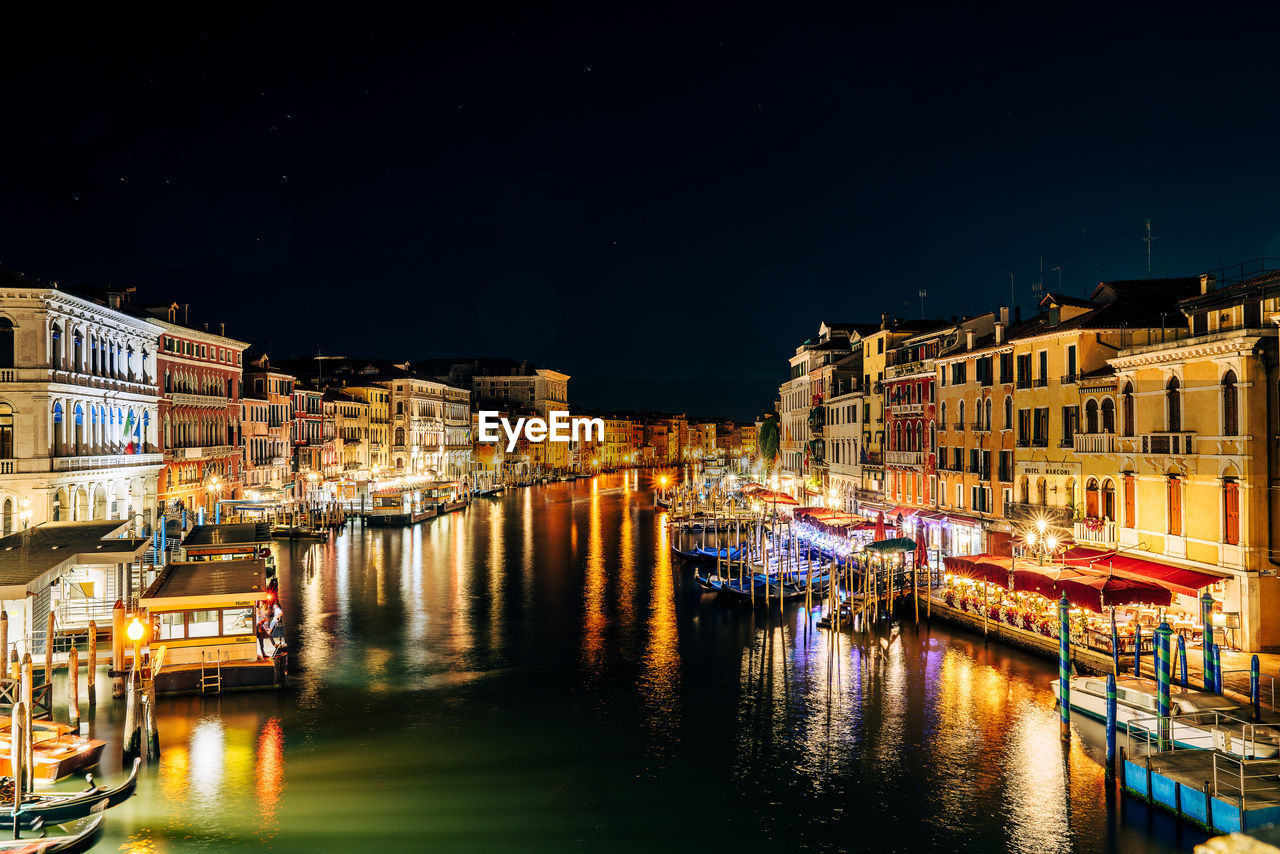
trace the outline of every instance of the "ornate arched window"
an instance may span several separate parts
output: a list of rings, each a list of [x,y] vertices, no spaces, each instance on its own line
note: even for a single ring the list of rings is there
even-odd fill
[[[12,323],[8,318],[0,317],[0,368],[15,368],[15,331]]]
[[[1236,373],[1232,370],[1228,370],[1221,381],[1223,409],[1223,435],[1230,436],[1239,435],[1239,405],[1238,400],[1239,394],[1237,386]]]
[[[0,404],[0,459],[14,459],[13,443],[14,433],[13,412],[11,407],[7,404]]]
[[[1170,432],[1177,432],[1181,430],[1181,399],[1180,382],[1177,376],[1171,376],[1166,385],[1166,405],[1167,425],[1166,429]]]
[[[1134,421],[1135,415],[1133,388],[1131,383],[1126,383],[1122,394],[1123,416],[1123,427],[1125,436],[1130,437],[1135,436],[1135,425]]]
[[[1004,429],[1013,430],[1013,398],[1011,394],[1005,397],[1004,408]]]
[[[1095,478],[1089,478],[1086,484],[1085,493],[1085,514],[1087,518],[1095,519],[1099,518],[1100,502],[1100,494],[1098,482]]]
[[[1085,408],[1085,428],[1084,432],[1090,434],[1097,433],[1099,425],[1099,413],[1097,401],[1093,399],[1089,399],[1086,403]]]

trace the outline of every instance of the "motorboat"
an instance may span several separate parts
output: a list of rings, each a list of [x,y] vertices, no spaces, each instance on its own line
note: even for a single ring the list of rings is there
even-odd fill
[[[1280,756],[1280,728],[1272,724],[1251,722],[1252,710],[1224,696],[1170,684],[1170,738],[1176,748],[1215,748],[1243,758],[1264,759]],[[1158,686],[1154,679],[1129,677],[1116,680],[1116,707],[1117,727],[1129,731],[1153,732],[1158,716]],[[1106,722],[1106,677],[1074,676],[1070,678],[1070,706],[1072,710]],[[1060,701],[1058,680],[1053,680],[1052,687],[1055,697]]]

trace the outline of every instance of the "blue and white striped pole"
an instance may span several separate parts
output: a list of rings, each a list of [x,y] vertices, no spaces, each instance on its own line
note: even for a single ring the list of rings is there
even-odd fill
[[[1189,677],[1187,667],[1187,660],[1185,638],[1181,633],[1177,637],[1177,646],[1181,685],[1184,689],[1188,688],[1188,681]]]
[[[1202,640],[1204,691],[1214,691],[1213,662],[1213,650],[1214,644],[1212,624],[1212,611],[1213,599],[1207,590],[1200,599],[1200,613],[1203,630],[1203,636]]]
[[[1114,773],[1116,752],[1117,713],[1117,702],[1116,679],[1115,675],[1108,675],[1106,686],[1106,772],[1109,776]]]
[[[1170,729],[1169,724],[1170,704],[1170,646],[1171,628],[1165,620],[1155,630],[1154,637],[1156,676],[1157,682],[1158,742],[1160,751],[1166,750],[1167,733]]]
[[[1064,592],[1058,604],[1059,628],[1059,677],[1060,733],[1063,740],[1069,740],[1070,734],[1070,680],[1069,676],[1070,658],[1070,648],[1069,603]]]
[[[1213,692],[1221,695],[1223,690],[1222,683],[1221,654],[1220,646],[1214,643],[1212,654],[1213,684]]]
[[[1142,634],[1141,625],[1135,621],[1134,628],[1134,677],[1141,677],[1141,656]]]

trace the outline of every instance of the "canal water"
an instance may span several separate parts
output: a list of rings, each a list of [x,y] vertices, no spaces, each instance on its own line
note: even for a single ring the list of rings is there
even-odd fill
[[[1079,724],[1068,749],[1062,748],[1050,685],[1056,666],[947,626],[902,624],[873,635],[831,637],[796,610],[768,615],[702,595],[671,545],[645,475],[631,473],[520,490],[410,529],[348,529],[327,544],[279,544],[283,602],[291,616],[292,688],[286,692],[161,700],[158,712],[163,754],[130,802],[110,812],[108,835],[98,850],[177,852],[263,848],[289,852],[508,851],[870,851],[1185,852],[1204,837],[1104,786],[1098,728]],[[104,702],[93,719],[94,734],[111,739],[105,776],[118,774],[121,707]]]

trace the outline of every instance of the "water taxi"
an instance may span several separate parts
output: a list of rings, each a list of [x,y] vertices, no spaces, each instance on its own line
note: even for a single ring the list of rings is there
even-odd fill
[[[287,657],[283,641],[283,625],[259,642],[256,630],[259,613],[270,613],[276,602],[267,584],[265,562],[260,559],[169,563],[138,601],[151,626],[150,646],[166,646],[164,665],[155,675],[155,688],[158,694],[200,693],[284,687]]]
[[[40,784],[51,784],[60,779],[95,766],[99,761],[106,742],[79,736],[78,731],[67,725],[37,720],[31,724],[33,747],[33,782]],[[12,719],[4,716],[0,721],[0,774],[12,776],[11,756]]]
[[[1176,685],[1170,685],[1171,737],[1176,748],[1216,748],[1244,758],[1274,758],[1280,755],[1280,728],[1268,723],[1250,723],[1252,710],[1226,697]],[[1116,680],[1117,728],[1151,731],[1158,713],[1157,683],[1151,679],[1129,677]],[[1106,722],[1106,677],[1074,676],[1070,680],[1070,710]],[[1058,680],[1053,680],[1052,687],[1055,697],[1060,700]]]

